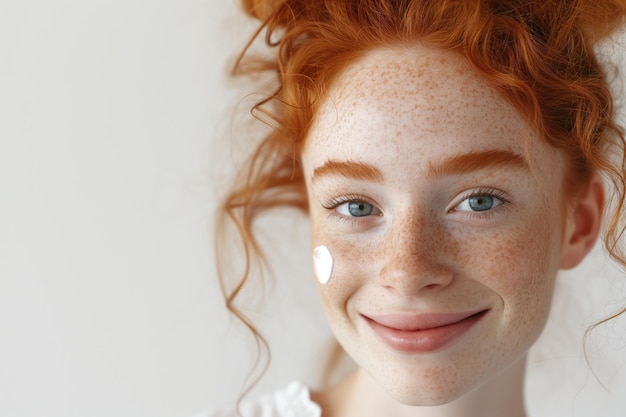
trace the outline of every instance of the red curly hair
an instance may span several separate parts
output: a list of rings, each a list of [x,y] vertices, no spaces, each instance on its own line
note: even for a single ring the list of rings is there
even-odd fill
[[[300,157],[301,151],[317,109],[334,79],[349,64],[373,49],[400,43],[409,44],[416,41],[459,53],[506,99],[521,112],[545,141],[568,154],[570,165],[566,192],[573,193],[596,171],[603,172],[613,185],[614,200],[603,242],[612,259],[626,267],[626,257],[621,243],[624,232],[624,206],[626,187],[626,159],[624,135],[615,122],[614,102],[605,71],[598,61],[594,47],[623,24],[626,13],[626,0],[585,1],[577,0],[243,0],[244,11],[262,21],[262,25],[239,58],[234,69],[235,75],[269,72],[277,77],[275,89],[254,107],[253,114],[273,127],[253,152],[220,209],[218,219],[218,240],[223,237],[225,224],[230,220],[238,230],[245,256],[245,271],[232,282],[222,272],[223,255],[218,242],[218,270],[227,307],[251,329],[259,344],[267,348],[265,341],[252,324],[235,305],[235,300],[250,277],[250,267],[263,258],[252,228],[256,216],[275,207],[292,207],[306,213],[308,205]],[[247,56],[250,44],[264,33],[266,45],[274,52],[271,59]]]

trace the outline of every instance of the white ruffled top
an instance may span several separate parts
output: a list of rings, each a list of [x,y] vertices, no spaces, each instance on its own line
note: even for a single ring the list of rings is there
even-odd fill
[[[310,399],[310,390],[299,381],[293,381],[286,387],[271,394],[263,396],[253,400],[244,400],[239,406],[238,411],[236,406],[225,407],[206,414],[200,414],[192,417],[234,417],[238,416],[245,417],[321,417],[321,407]]]

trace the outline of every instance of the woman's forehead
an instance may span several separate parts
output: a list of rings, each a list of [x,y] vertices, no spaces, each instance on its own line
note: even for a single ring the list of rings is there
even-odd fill
[[[522,118],[516,110],[460,57],[447,51],[417,46],[413,49],[403,48],[384,49],[371,51],[340,74],[328,91],[326,98],[318,110],[314,122],[331,123],[340,121],[344,128],[353,130],[357,127],[349,123],[361,124],[365,118],[370,125],[381,121],[390,129],[409,123],[416,118],[430,118],[431,123],[422,127],[438,127],[436,122],[441,122],[447,126],[464,123],[471,119],[471,123],[496,116],[485,117],[495,113],[501,118]],[[508,124],[488,121],[476,127],[484,129],[500,128],[507,129]]]
[[[445,84],[445,74],[470,74],[474,71],[462,56],[451,51],[417,43],[408,45],[393,45],[370,50],[361,55],[360,58],[348,65],[339,75],[338,89],[341,90],[341,86],[349,85],[359,79],[377,81],[366,85],[376,86],[399,84],[403,85],[410,84],[425,86],[431,83],[436,84]]]
[[[529,129],[523,116],[483,79],[459,56],[450,52],[417,45],[414,49],[402,48],[383,49],[371,51],[340,74],[327,92],[326,98],[318,109],[308,138],[319,136],[331,139],[337,136],[367,136],[371,134],[398,135],[412,132],[435,137],[448,136],[475,140],[487,134],[505,137],[514,136],[518,139]],[[453,142],[441,142],[443,146]]]
[[[413,48],[406,47],[374,50],[355,62],[336,78],[315,117],[305,145],[306,165],[319,166],[330,160],[356,160],[362,162],[391,161],[399,157],[403,160],[412,160],[411,155],[421,155],[420,161],[437,161],[460,154],[477,153],[496,150],[510,151],[528,160],[532,171],[545,171],[554,161],[546,143],[539,138],[523,116],[458,55],[448,51],[417,45]]]

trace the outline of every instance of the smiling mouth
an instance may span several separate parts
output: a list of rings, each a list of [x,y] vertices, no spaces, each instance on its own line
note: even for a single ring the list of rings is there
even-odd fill
[[[489,310],[485,309],[477,312],[450,313],[440,314],[396,314],[369,316],[361,315],[382,342],[393,350],[405,353],[424,353],[437,351],[446,348],[459,339],[487,314]]]

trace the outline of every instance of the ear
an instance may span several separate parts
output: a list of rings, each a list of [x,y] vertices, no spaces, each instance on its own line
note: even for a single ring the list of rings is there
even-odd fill
[[[564,234],[561,253],[561,261],[560,268],[565,269],[572,268],[578,265],[592,248],[596,241],[601,227],[604,204],[604,188],[602,180],[598,174],[594,172],[590,179],[577,196],[567,203],[567,210]]]

